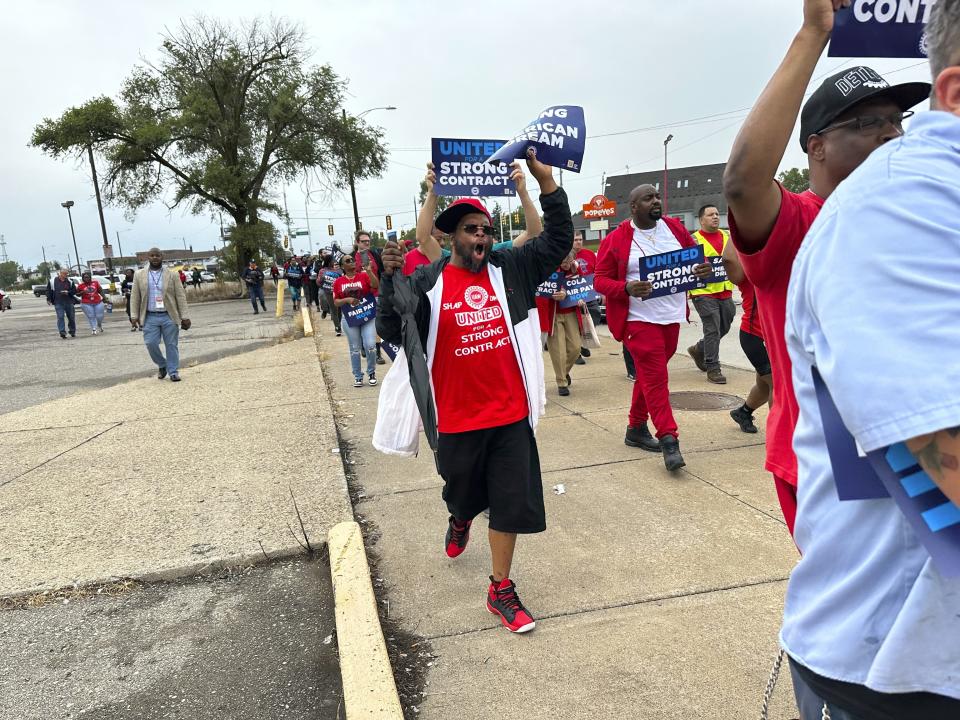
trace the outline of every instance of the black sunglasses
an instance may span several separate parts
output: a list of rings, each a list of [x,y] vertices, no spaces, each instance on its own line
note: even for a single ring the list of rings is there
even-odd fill
[[[495,233],[494,227],[489,225],[469,224],[465,224],[461,229],[466,233],[472,235],[476,233],[478,229],[482,231],[485,236],[493,237]]]
[[[915,111],[905,111],[887,116],[880,116],[870,115],[853,118],[827,127],[815,134],[821,135],[835,130],[847,128],[861,132],[866,131],[878,131],[883,128],[888,124],[892,125],[895,129],[901,132],[903,131],[903,121],[913,116]]]

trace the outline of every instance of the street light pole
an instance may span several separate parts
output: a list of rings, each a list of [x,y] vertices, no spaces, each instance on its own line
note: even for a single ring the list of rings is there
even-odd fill
[[[75,256],[77,260],[77,267],[79,273],[81,262],[78,251],[72,217],[71,208],[75,205],[73,200],[62,202],[61,206],[67,209],[73,243],[75,250]]]
[[[663,213],[665,216],[668,212],[668,145],[674,136],[670,133],[664,141],[664,186],[662,196],[663,194]]]
[[[361,229],[356,196],[354,176],[350,158],[349,137],[349,133],[347,127],[347,115],[345,107],[342,112],[345,129],[345,140],[344,144],[345,154],[345,161],[350,188],[356,231]],[[384,106],[369,109],[360,113],[356,116],[358,120],[370,112],[377,110],[396,110],[397,108],[393,106]]]

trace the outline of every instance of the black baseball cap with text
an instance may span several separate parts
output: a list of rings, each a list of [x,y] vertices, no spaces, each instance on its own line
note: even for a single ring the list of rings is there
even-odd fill
[[[909,110],[930,96],[931,84],[923,82],[911,82],[893,86],[873,69],[865,66],[855,66],[841,71],[825,80],[806,102],[801,113],[800,142],[802,149],[806,154],[809,137],[827,128],[839,116],[854,106],[866,100],[881,97],[890,99],[903,111]]]

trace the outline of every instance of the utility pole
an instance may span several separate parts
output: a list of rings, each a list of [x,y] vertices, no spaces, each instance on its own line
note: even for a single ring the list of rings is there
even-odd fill
[[[93,182],[102,233],[103,245],[105,249],[109,243],[106,230],[98,179],[95,167],[92,144],[88,146],[88,156],[91,168]],[[112,258],[107,258],[108,265],[112,274]]]
[[[120,232],[116,231],[117,240],[118,246],[118,250],[120,254],[119,256],[122,263],[123,256],[122,247],[120,240]]]
[[[8,263],[8,257],[6,251],[6,244],[4,235],[0,234],[0,262]]]
[[[664,141],[664,185],[662,194],[663,198],[663,214],[667,216],[668,210],[668,143],[675,137],[670,133]]]
[[[344,139],[345,153],[345,162],[347,170],[352,202],[353,211],[355,222],[355,231],[359,231],[361,228],[358,210],[355,188],[354,177],[350,155],[349,140],[348,142],[349,133],[348,129]],[[347,114],[344,107],[342,114],[345,127],[347,123]]]

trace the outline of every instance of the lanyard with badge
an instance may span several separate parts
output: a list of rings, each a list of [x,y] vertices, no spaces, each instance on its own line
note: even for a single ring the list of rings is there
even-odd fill
[[[160,311],[164,310],[164,304],[162,288],[162,269],[159,271],[149,271],[149,277],[150,281],[153,285],[155,291],[154,296],[154,309]]]

